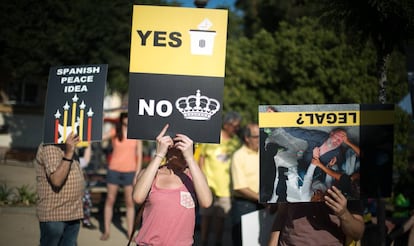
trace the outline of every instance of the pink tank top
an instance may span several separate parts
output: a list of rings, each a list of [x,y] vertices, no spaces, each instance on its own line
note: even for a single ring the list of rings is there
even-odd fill
[[[159,245],[167,246],[171,245],[178,246],[189,246],[193,244],[193,239],[195,223],[195,201],[196,201],[194,188],[192,180],[188,175],[183,174],[182,178],[184,183],[181,187],[174,189],[161,189],[156,187],[157,178],[154,179],[149,196],[148,196],[143,213],[143,224],[134,241],[139,245],[151,245],[155,246]]]

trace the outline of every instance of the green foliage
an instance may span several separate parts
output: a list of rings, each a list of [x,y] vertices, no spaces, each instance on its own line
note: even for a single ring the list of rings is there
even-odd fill
[[[36,202],[37,196],[36,192],[32,191],[32,187],[31,189],[29,185],[23,185],[21,186],[16,188],[17,192],[16,203],[28,206],[28,205],[35,204]]]
[[[43,1],[25,0],[17,0],[15,1],[1,1],[0,6],[1,13],[13,13],[3,15],[0,21],[1,28],[0,33],[0,70],[5,78],[11,81],[19,81],[30,80],[41,81],[45,86],[48,78],[48,71],[51,66],[82,64],[109,64],[108,79],[108,91],[116,91],[126,95],[128,86],[130,39],[133,4],[142,4],[166,5],[166,1],[149,0],[143,1],[104,0],[100,1],[95,0],[87,1],[80,0],[68,1],[59,1],[47,0]],[[177,1],[170,4],[177,5]]]
[[[13,189],[9,187],[6,183],[0,183],[0,205],[7,205],[12,203],[12,201],[11,200],[14,194]]]
[[[293,24],[285,22],[280,23],[279,30],[273,34],[263,30],[256,34],[252,39],[244,38],[228,41],[225,88],[224,93],[224,108],[241,111],[248,120],[257,120],[257,105],[262,104],[312,104],[335,103],[377,103],[377,84],[375,74],[375,52],[371,45],[364,48],[351,45],[346,42],[346,37],[343,33],[339,35],[334,31],[324,27],[314,18],[303,17]]]
[[[272,0],[255,0],[253,1],[237,0],[235,6],[243,12],[243,24],[245,36],[251,38],[262,29],[272,33],[278,30],[279,25],[282,21],[292,23],[298,18],[311,15],[314,11],[314,6],[313,1],[305,0],[298,1],[284,0],[280,0],[276,1]]]
[[[14,187],[10,187],[5,183],[0,183],[0,205],[23,205],[27,206],[34,205],[36,202],[37,197],[37,193],[30,188],[29,185],[21,185],[23,186],[12,188]]]

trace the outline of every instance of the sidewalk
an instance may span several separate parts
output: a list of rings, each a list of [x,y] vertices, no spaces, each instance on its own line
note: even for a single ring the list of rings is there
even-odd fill
[[[36,215],[35,206],[27,207],[0,207],[0,246],[6,246],[10,245],[17,246],[38,245],[40,236],[38,221]],[[35,169],[31,163],[19,163],[14,161],[6,164],[0,164],[0,183],[5,182],[8,187],[20,187],[23,185],[29,185],[34,191],[36,187]],[[107,241],[103,241],[99,240],[101,233],[99,229],[93,230],[86,229],[81,227],[78,242],[78,246],[99,245],[126,245],[128,241],[124,233],[117,228],[113,223],[111,226],[111,238]],[[119,220],[121,225],[126,229],[125,217],[117,217],[114,213],[114,220]],[[92,221],[95,225],[100,226],[99,222],[95,216]]]
[[[40,235],[35,206],[27,207],[14,207],[0,206],[0,246],[7,246],[11,245],[16,246],[39,245],[39,239]],[[124,214],[114,213],[114,219],[111,225],[111,235],[108,241],[102,241],[99,239],[103,228],[102,217],[102,213],[93,214],[92,222],[100,228],[95,230],[91,230],[81,227],[78,239],[78,246],[101,245],[126,245],[128,241],[124,231],[126,227],[125,218]],[[35,169],[32,163],[10,161],[4,164],[0,163],[0,183],[6,183],[8,187],[20,187],[23,185],[29,185],[33,191],[36,189],[36,184]],[[227,221],[224,234],[224,241],[223,245],[231,245],[231,230],[229,221]],[[199,231],[197,230],[194,237],[195,241],[194,245],[199,245]]]

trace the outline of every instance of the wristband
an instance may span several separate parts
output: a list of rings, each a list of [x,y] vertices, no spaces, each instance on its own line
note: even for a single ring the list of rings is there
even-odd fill
[[[158,157],[162,159],[165,159],[163,158],[165,157],[160,154],[157,153],[153,156]]]
[[[63,161],[68,161],[71,165],[73,161],[73,159],[70,159],[63,157],[62,158]]]

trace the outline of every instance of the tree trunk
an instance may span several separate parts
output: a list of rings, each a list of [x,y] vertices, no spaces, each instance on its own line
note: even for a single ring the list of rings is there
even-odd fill
[[[381,104],[385,104],[387,100],[386,94],[387,72],[387,63],[391,53],[392,49],[388,53],[386,48],[384,48],[386,45],[380,42],[376,42],[377,52],[377,77],[379,85],[379,101]],[[385,202],[383,197],[377,197],[377,221],[379,228],[380,232],[379,236],[381,240],[380,246],[385,246],[386,244],[387,229],[385,224],[386,220]]]
[[[390,56],[390,53],[384,54],[384,52],[378,51],[377,54],[378,55],[377,62],[377,77],[379,85],[379,101],[381,104],[385,104],[387,100],[386,95],[387,72],[387,63]]]

